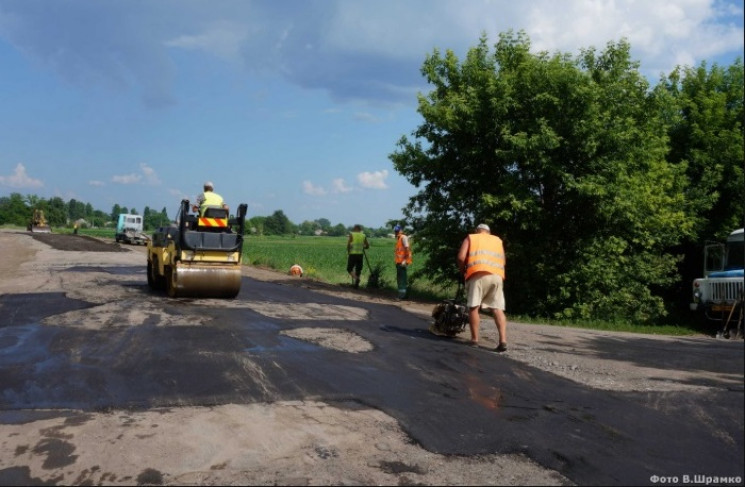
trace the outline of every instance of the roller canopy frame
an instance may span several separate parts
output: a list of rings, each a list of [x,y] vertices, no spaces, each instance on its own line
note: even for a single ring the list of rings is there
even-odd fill
[[[228,230],[216,229],[192,230],[197,227],[198,216],[189,214],[190,201],[186,199],[181,201],[179,229],[179,247],[183,250],[191,250],[195,251],[208,250],[231,252],[240,252],[243,246],[245,223],[245,218],[247,211],[247,204],[243,203],[238,206],[238,212],[236,217],[228,220]]]

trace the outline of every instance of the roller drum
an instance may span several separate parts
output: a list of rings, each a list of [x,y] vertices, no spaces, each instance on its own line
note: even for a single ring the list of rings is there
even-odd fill
[[[222,265],[199,263],[188,263],[180,262],[174,267],[169,267],[169,273],[166,277],[168,294],[172,297],[234,298],[240,290],[241,282],[241,273],[240,266],[234,265]]]

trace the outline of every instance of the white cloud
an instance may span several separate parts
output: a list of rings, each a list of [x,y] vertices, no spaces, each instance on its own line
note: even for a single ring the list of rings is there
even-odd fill
[[[182,35],[168,41],[164,44],[169,47],[190,50],[200,50],[209,53],[226,60],[234,62],[241,60],[241,49],[249,34],[249,26],[230,20],[220,20],[208,24],[204,31],[196,35]]]
[[[140,167],[145,177],[147,184],[154,185],[159,185],[160,181],[154,169],[144,163],[140,163]]]
[[[612,1],[580,0],[565,0],[558,2],[548,0],[539,2],[524,2],[531,7],[524,18],[526,32],[530,38],[533,51],[566,52],[577,55],[580,48],[596,48],[599,52],[610,42],[626,38],[631,45],[633,58],[641,62],[641,70],[655,78],[660,72],[669,73],[677,64],[694,65],[703,60],[729,52],[742,51],[743,27],[731,24],[718,23],[722,14],[731,15],[732,4],[711,0],[665,0],[645,1],[623,0]],[[742,17],[742,7],[738,13]]]
[[[310,181],[305,180],[302,184],[304,193],[309,195],[318,196],[322,196],[326,194],[326,190],[319,186],[316,186]]]
[[[337,178],[332,181],[332,185],[335,193],[345,193],[350,192],[354,189],[347,185],[343,178]]]
[[[105,182],[97,180],[89,180],[88,183],[90,186],[99,187],[105,186]]]
[[[6,176],[0,176],[0,185],[8,186],[14,188],[39,188],[44,186],[44,184],[41,180],[32,178],[27,174],[24,164],[18,163],[13,174]]]
[[[356,112],[353,116],[355,120],[363,122],[372,123],[377,123],[381,121],[378,117],[368,112]]]
[[[480,33],[485,32],[491,45],[497,41],[500,32],[525,30],[535,51],[578,53],[581,48],[603,49],[608,42],[627,37],[644,72],[669,72],[679,63],[694,64],[713,57],[743,52],[742,0],[551,0],[511,1],[401,0],[297,2],[290,9],[282,2],[181,2],[166,0],[158,2],[44,2],[45,9],[30,1],[7,2],[0,17],[0,35],[27,55],[34,57],[68,80],[87,88],[90,83],[107,85],[116,90],[139,89],[145,102],[154,107],[173,103],[171,91],[177,71],[176,55],[201,52],[243,67],[249,72],[277,76],[296,86],[326,90],[334,99],[392,102],[408,101],[424,83],[419,70],[427,53],[451,49],[460,57],[477,44]],[[107,19],[104,24],[81,19]]]
[[[142,178],[142,176],[138,174],[131,173],[126,175],[114,175],[111,180],[116,183],[123,184],[136,184],[140,182]]]
[[[388,187],[385,182],[388,176],[388,170],[381,170],[383,171],[368,172],[364,172],[357,175],[357,179],[359,183],[363,188],[374,189],[387,189]]]
[[[142,174],[133,173],[121,175],[114,175],[111,180],[116,183],[128,185],[131,184],[139,184],[141,183],[151,185],[159,185],[161,183],[154,169],[144,163],[139,164]]]

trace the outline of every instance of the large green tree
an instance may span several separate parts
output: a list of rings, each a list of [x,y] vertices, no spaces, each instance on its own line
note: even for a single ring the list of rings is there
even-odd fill
[[[61,197],[52,197],[47,203],[45,213],[46,219],[51,227],[58,227],[66,225],[69,219],[68,216],[68,205]]]
[[[661,85],[673,95],[670,104],[675,113],[671,120],[669,161],[684,166],[690,183],[686,191],[686,204],[696,223],[696,236],[724,238],[735,228],[742,226],[745,212],[745,180],[743,174],[744,149],[743,124],[744,73],[742,60],[738,59],[734,64],[726,68],[715,65],[708,69],[705,62],[696,67],[677,68]]]
[[[5,224],[10,224],[24,226],[30,222],[32,215],[32,210],[28,208],[24,201],[24,197],[19,193],[12,193],[8,196],[0,197],[0,225]]]
[[[295,226],[287,217],[282,210],[278,210],[265,219],[263,226],[264,233],[268,235],[287,235],[295,232]]]
[[[544,316],[652,321],[667,313],[655,289],[669,285],[675,279],[676,257],[664,251],[689,232],[692,225],[682,208],[683,172],[666,162],[666,125],[659,108],[659,99],[650,93],[648,84],[630,57],[628,42],[609,43],[603,52],[587,49],[576,58],[566,54],[530,53],[530,41],[525,33],[503,33],[491,52],[484,35],[462,62],[449,50],[443,57],[437,49],[423,62],[422,73],[434,88],[426,95],[419,95],[419,112],[425,121],[412,133],[414,140],[403,137],[390,157],[397,171],[420,189],[405,210],[430,260],[425,268],[431,274],[455,277],[454,254],[461,240],[478,222],[487,222],[505,241],[508,259],[506,288],[511,311]]]
[[[168,217],[166,208],[165,207],[159,212],[156,211],[146,206],[143,212],[143,226],[145,230],[151,230],[166,226],[168,225],[170,221]]]
[[[119,214],[122,213],[126,213],[119,204],[114,204],[111,211],[110,216],[112,222],[118,222]]]
[[[745,94],[743,79],[744,72],[742,59],[738,59],[731,66],[723,67],[715,64],[708,68],[705,61],[696,67],[679,67],[660,81],[655,90],[659,98],[665,98],[664,115],[668,121],[670,146],[668,160],[684,170],[689,183],[685,191],[685,210],[695,222],[693,235],[674,250],[685,256],[680,269],[681,279],[678,286],[670,290],[669,301],[678,301],[685,307],[690,296],[690,282],[700,276],[703,268],[703,246],[707,240],[723,240],[734,228],[743,227],[745,215],[745,178],[743,170],[744,152],[743,119],[743,101]]]
[[[75,199],[70,199],[67,204],[67,216],[70,221],[74,221],[80,219],[84,219],[90,216],[86,213],[86,206],[84,202],[78,201]]]

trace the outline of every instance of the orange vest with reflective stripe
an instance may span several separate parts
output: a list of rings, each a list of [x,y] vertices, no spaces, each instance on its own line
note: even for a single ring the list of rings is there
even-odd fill
[[[465,264],[465,280],[469,279],[475,272],[486,272],[500,275],[504,280],[505,276],[505,258],[502,240],[498,237],[488,234],[472,234],[468,236],[469,240],[469,248]]]
[[[412,263],[412,258],[411,249],[409,245],[408,253],[406,248],[403,244],[403,239],[407,237],[403,233],[399,233],[394,251],[395,253],[395,263],[400,264],[404,262],[408,265]]]

